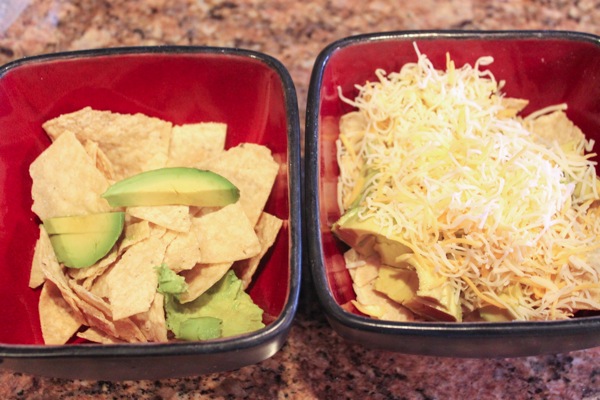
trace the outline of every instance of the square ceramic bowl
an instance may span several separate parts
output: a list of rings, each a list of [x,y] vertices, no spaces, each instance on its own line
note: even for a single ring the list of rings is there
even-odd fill
[[[117,380],[126,379],[150,379],[187,376],[235,369],[269,358],[279,350],[285,341],[295,313],[299,296],[301,256],[300,199],[300,132],[295,88],[288,72],[280,62],[266,54],[236,49],[199,47],[147,47],[106,49],[43,55],[14,61],[0,68],[0,178],[2,213],[0,227],[0,367],[16,371],[55,377]],[[202,342],[177,342],[158,344],[126,344],[106,345],[87,343],[72,343],[56,346],[43,345],[37,303],[40,292],[28,288],[29,270],[38,233],[36,216],[31,212],[31,179],[28,172],[29,165],[51,142],[41,126],[45,120],[86,107],[123,113],[142,113],[179,124],[206,121],[224,122],[228,124],[226,149],[246,141],[268,146],[281,166],[265,210],[286,221],[274,245],[262,262],[249,290],[251,297],[270,317],[263,329],[246,335]]]
[[[588,316],[559,321],[537,322],[458,323],[452,322],[388,322],[366,317],[351,307],[341,307],[355,298],[352,282],[343,260],[343,253],[349,248],[332,234],[331,226],[340,217],[336,188],[339,171],[337,164],[335,142],[339,135],[338,123],[342,115],[352,110],[351,106],[341,101],[338,95],[338,86],[345,97],[352,99],[359,93],[354,85],[376,80],[374,70],[380,68],[388,72],[397,71],[406,63],[417,61],[413,41],[438,69],[445,69],[446,52],[449,52],[457,68],[466,63],[472,64],[481,56],[493,56],[494,62],[488,67],[498,80],[506,80],[505,92],[509,96],[530,99],[530,110],[564,102],[568,103],[567,114],[586,134],[598,142],[600,138],[600,42],[597,36],[572,32],[395,32],[368,34],[342,39],[323,49],[316,60],[311,78],[307,111],[305,156],[308,255],[315,287],[330,324],[345,339],[372,347],[413,354],[464,357],[522,356],[560,352],[600,346],[600,316]]]

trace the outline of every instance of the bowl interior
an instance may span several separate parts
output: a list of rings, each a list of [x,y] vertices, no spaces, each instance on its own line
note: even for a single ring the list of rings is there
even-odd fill
[[[506,80],[505,92],[508,96],[528,99],[530,103],[523,113],[526,114],[546,106],[564,102],[568,104],[567,116],[589,137],[600,141],[600,52],[600,46],[595,42],[556,36],[545,38],[537,38],[530,35],[504,36],[484,35],[451,37],[432,35],[396,36],[351,40],[337,47],[333,47],[322,69],[322,80],[318,95],[320,99],[318,114],[319,136],[319,153],[318,190],[322,252],[327,283],[331,295],[338,305],[345,305],[356,314],[361,314],[346,303],[355,298],[351,279],[345,267],[343,256],[347,246],[335,238],[329,228],[340,217],[336,189],[339,170],[337,166],[335,142],[339,135],[338,123],[341,116],[353,108],[339,100],[338,91],[339,86],[345,97],[353,99],[359,93],[354,85],[376,80],[374,70],[380,68],[388,72],[398,71],[406,62],[416,62],[417,58],[413,43],[417,44],[420,52],[427,55],[437,69],[445,69],[447,51],[455,62],[457,69],[466,63],[473,65],[480,56],[493,56],[494,62],[488,67],[498,80]]]
[[[283,219],[289,218],[288,178],[286,165],[288,156],[286,90],[277,71],[265,61],[251,56],[220,51],[192,50],[186,51],[162,49],[156,52],[105,51],[37,58],[15,65],[0,72],[0,214],[0,344],[43,344],[37,307],[40,290],[28,289],[28,282],[38,222],[31,210],[31,181],[28,170],[31,162],[51,143],[40,125],[46,120],[88,106],[98,109],[124,113],[142,113],[179,124],[207,121],[228,123],[227,148],[246,141],[268,146],[282,166],[265,210]],[[248,292],[272,322],[284,311],[288,299],[290,278],[289,247],[289,230],[285,223],[274,245],[264,259]]]

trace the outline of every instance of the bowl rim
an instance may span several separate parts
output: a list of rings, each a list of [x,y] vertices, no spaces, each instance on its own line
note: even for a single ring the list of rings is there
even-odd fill
[[[61,60],[81,58],[89,58],[105,56],[136,55],[180,55],[209,54],[231,56],[237,56],[254,59],[262,62],[277,72],[280,76],[287,90],[289,83],[291,88],[295,89],[288,70],[279,60],[269,54],[254,50],[236,47],[193,45],[141,45],[139,46],[127,46],[94,48],[75,50],[68,50],[44,53],[27,56],[12,60],[4,64],[0,65],[0,78],[7,71],[22,65],[38,62],[46,62],[56,60]]]
[[[585,42],[600,46],[600,36],[594,34],[567,30],[436,30],[409,30],[407,31],[389,31],[366,33],[345,37],[330,43],[320,52],[315,61],[311,75],[307,99],[305,131],[305,192],[307,251],[310,271],[317,295],[326,314],[336,325],[345,327],[355,331],[369,332],[384,335],[415,335],[450,338],[480,337],[484,338],[504,336],[509,331],[512,336],[527,336],[533,334],[559,336],[566,333],[570,335],[584,333],[593,330],[600,331],[600,316],[594,316],[554,321],[465,322],[437,322],[433,321],[401,322],[379,320],[346,311],[337,303],[331,292],[325,268],[321,238],[319,186],[320,171],[319,132],[319,108],[321,103],[320,88],[322,84],[324,71],[333,53],[346,47],[361,44],[384,41],[433,40],[437,39],[456,40],[478,39],[483,40],[542,40],[553,39]]]
[[[251,349],[264,343],[272,343],[287,337],[297,311],[301,282],[302,256],[302,226],[300,130],[296,88],[289,72],[279,60],[268,54],[252,50],[228,47],[165,45],[163,46],[131,46],[65,51],[30,56],[8,62],[0,67],[0,80],[11,70],[34,63],[41,63],[63,60],[130,55],[221,55],[227,57],[234,56],[258,61],[277,74],[283,87],[286,115],[287,156],[289,216],[288,256],[289,268],[289,285],[286,302],[278,318],[260,330],[237,336],[206,341],[180,341],[161,343],[139,343],[107,344],[91,343],[56,345],[34,344],[12,344],[0,343],[0,365],[3,358],[18,359],[76,358],[103,357],[110,358],[206,355],[231,352]],[[283,340],[280,340],[273,354],[283,345]]]

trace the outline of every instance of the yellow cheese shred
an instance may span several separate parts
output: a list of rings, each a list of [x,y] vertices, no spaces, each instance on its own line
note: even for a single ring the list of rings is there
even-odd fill
[[[509,311],[515,320],[541,320],[570,318],[579,309],[600,309],[600,222],[596,210],[599,186],[591,151],[593,144],[566,117],[567,104],[559,104],[536,111],[524,118],[514,104],[527,102],[508,98],[502,91],[503,86],[486,67],[494,61],[491,57],[481,57],[472,65],[457,67],[448,54],[445,70],[438,70],[416,45],[417,62],[405,64],[398,72],[375,71],[376,80],[357,86],[358,95],[352,100],[339,93],[342,100],[357,109],[345,117],[337,145],[340,174],[338,186],[340,212],[344,213],[350,205],[341,199],[352,199],[362,218],[375,218],[381,233],[409,244],[417,256],[426,257],[460,294],[458,300],[466,315],[490,305]],[[366,181],[361,171],[370,171]],[[518,285],[520,290],[510,290],[511,285]]]

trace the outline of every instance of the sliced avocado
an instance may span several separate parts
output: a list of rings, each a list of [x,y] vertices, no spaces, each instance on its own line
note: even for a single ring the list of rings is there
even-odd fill
[[[210,171],[184,167],[170,167],[146,171],[117,182],[111,186],[101,196],[106,199],[112,207],[129,206],[189,205],[206,207],[223,206],[234,203],[239,199],[239,189],[223,176]]]
[[[518,309],[520,305],[526,302],[526,300],[529,296],[524,293],[520,284],[518,283],[512,283],[505,287],[498,296],[505,304],[514,309]],[[479,315],[483,320],[491,322],[508,321],[514,320],[517,317],[507,308],[500,308],[494,305],[486,304],[477,311],[479,311]]]
[[[173,333],[176,338],[188,340],[204,340],[217,337],[227,337],[245,333],[260,329],[265,326],[262,320],[264,312],[243,289],[242,282],[235,274],[234,270],[229,270],[223,277],[208,290],[192,302],[181,304],[175,295],[166,293],[164,306],[167,326]]]
[[[57,257],[58,261],[71,268],[82,268],[90,266],[106,255],[112,248],[120,236],[123,229],[124,219],[124,212],[117,212],[113,213],[90,214],[83,218],[79,216],[69,217],[61,217],[44,221],[44,227],[49,222],[53,229],[59,229],[67,233],[59,233],[49,234],[50,240]],[[102,230],[91,229],[91,231],[81,232],[82,227],[81,222],[83,220],[87,221],[91,225],[95,225],[95,219],[106,229]],[[74,222],[71,229],[70,221]],[[55,220],[59,220],[58,224]]]
[[[79,216],[59,217],[49,218],[43,221],[44,227],[49,235],[71,233],[82,233],[105,232],[114,230],[118,226],[122,226],[124,221],[125,216],[125,212],[108,212],[106,213],[88,214]]]
[[[444,285],[446,279],[433,271],[429,271],[423,268],[414,269],[408,268],[399,268],[381,265],[374,289],[385,294],[391,299],[405,306],[415,313],[432,320],[449,321],[461,321],[461,310],[460,305],[456,303],[453,291],[449,285]]]
[[[359,206],[364,194],[368,191],[370,186],[373,184],[372,179],[376,175],[377,171],[365,165],[363,165],[359,175],[356,180],[355,185],[347,201],[351,204],[346,208],[351,209],[355,208]]]
[[[478,314],[481,319],[488,322],[505,322],[513,320],[513,318],[508,310],[499,308],[495,306],[489,305],[483,307],[478,310]]]
[[[403,286],[398,288],[391,288],[386,279],[394,279],[384,275],[390,271],[383,269],[384,278],[376,282],[379,286],[378,290],[392,298],[396,297],[402,300],[402,304],[416,313],[431,319],[449,321],[460,321],[462,317],[462,308],[456,301],[454,290],[446,284],[447,278],[436,272],[434,266],[428,265],[421,265],[412,254],[412,250],[407,246],[394,238],[386,236],[373,217],[363,219],[358,216],[359,207],[348,210],[332,227],[332,232],[339,238],[364,256],[379,254],[382,264],[401,269],[408,267],[413,273],[400,274],[398,284]],[[418,278],[418,288],[414,294],[415,286],[415,278]]]
[[[462,321],[462,309],[455,288],[448,284],[448,278],[437,272],[434,266],[428,260],[424,259],[417,260],[414,256],[406,260],[414,267],[419,279],[419,288],[415,297],[410,301],[403,304],[414,312],[430,319],[445,321]]]
[[[410,248],[392,238],[387,237],[382,233],[380,228],[373,217],[362,220],[358,214],[359,208],[354,208],[347,211],[332,227],[332,232],[341,240],[353,248],[359,253],[365,256],[369,256],[374,253],[378,253],[383,264],[399,267],[405,266],[403,262],[398,261],[398,257],[411,252]]]
[[[204,340],[219,338],[222,336],[222,327],[223,321],[218,318],[207,316],[202,317],[190,318],[181,322],[179,326],[179,334],[178,338],[191,341]]]
[[[419,283],[418,276],[413,269],[392,267],[382,264],[379,269],[379,273],[374,286],[375,290],[385,294],[391,299],[401,304],[411,300],[415,297],[417,292]]]

